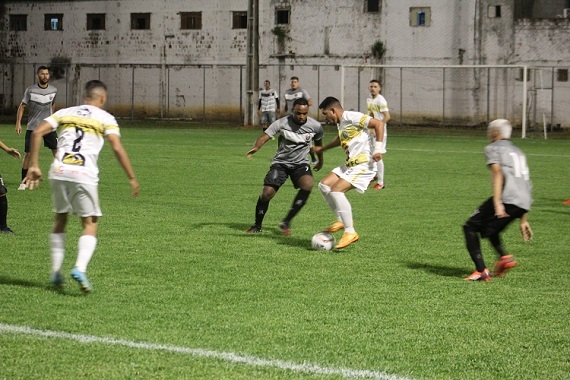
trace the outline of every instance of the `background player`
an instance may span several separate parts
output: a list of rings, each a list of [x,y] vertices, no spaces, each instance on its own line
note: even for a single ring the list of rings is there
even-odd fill
[[[53,86],[49,84],[50,76],[49,69],[45,66],[39,66],[36,73],[37,83],[28,87],[25,91],[24,96],[17,110],[16,132],[19,136],[22,131],[21,122],[26,106],[29,106],[28,119],[25,138],[24,159],[22,163],[22,169],[21,176],[22,182],[17,190],[25,190],[27,185],[23,182],[28,170],[30,159],[30,144],[32,133],[42,121],[53,113],[53,105],[58,90]],[[57,133],[54,131],[44,136],[44,146],[52,150],[52,154],[55,156],[57,149]]]
[[[3,181],[2,176],[0,172],[0,233],[14,234],[14,232],[8,227],[7,222],[8,203],[7,198],[7,189]],[[4,150],[8,154],[20,160],[21,156],[17,149],[8,147],[0,140],[0,149]]]
[[[386,99],[380,94],[381,90],[381,86],[379,81],[374,79],[369,82],[369,89],[370,95],[367,99],[367,108],[369,116],[384,121],[384,136],[382,141],[383,143],[381,151],[382,155],[386,154],[387,134],[387,124],[390,119],[390,115]],[[384,180],[384,159],[377,161],[372,161],[373,169],[376,173],[377,184],[372,189],[381,189],[385,187]],[[372,150],[374,149],[374,145],[376,140],[374,134],[373,129],[370,129],[371,135],[370,141]]]
[[[277,91],[271,89],[271,85],[269,80],[265,80],[264,85],[265,88],[259,92],[258,112],[260,115],[260,121],[262,125],[262,131],[264,132],[270,124],[274,122],[276,119],[277,114],[280,108],[279,97]]]

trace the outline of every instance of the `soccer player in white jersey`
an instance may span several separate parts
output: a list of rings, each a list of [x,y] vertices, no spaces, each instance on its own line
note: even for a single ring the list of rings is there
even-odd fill
[[[30,190],[38,187],[42,176],[38,163],[39,150],[42,137],[50,133],[60,127],[58,150],[50,169],[49,175],[55,219],[50,236],[51,258],[51,281],[54,286],[61,287],[64,283],[61,271],[65,249],[65,230],[69,213],[77,215],[81,218],[83,230],[78,242],[78,253],[75,265],[71,272],[72,278],[78,282],[82,291],[86,293],[93,289],[86,276],[86,269],[96,248],[98,220],[102,215],[99,203],[98,190],[98,157],[104,143],[104,137],[108,140],[117,159],[129,179],[132,197],[136,197],[139,192],[139,185],[127,154],[121,142],[118,124],[114,117],[102,109],[107,99],[107,86],[102,82],[94,79],[85,85],[84,105],[61,109],[49,117],[36,128],[33,134],[31,148],[31,161],[26,180]]]
[[[369,82],[369,89],[370,95],[367,99],[367,109],[369,116],[384,121],[384,132],[383,145],[381,151],[383,155],[386,153],[387,136],[387,124],[390,119],[390,115],[386,99],[380,94],[381,90],[381,86],[379,80],[374,79]],[[377,174],[377,184],[372,187],[377,190],[384,188],[384,160],[377,161],[379,162],[372,161],[373,169]],[[370,132],[370,141],[372,149],[373,149],[376,140],[372,129]]]
[[[382,160],[382,150],[384,131],[384,122],[361,113],[353,111],[344,111],[338,99],[331,97],[326,97],[319,106],[327,121],[337,125],[338,131],[338,136],[326,145],[321,147],[315,145],[314,149],[317,154],[340,145],[346,153],[346,162],[342,165],[335,168],[319,182],[319,188],[328,205],[338,218],[326,231],[333,232],[344,229],[344,234],[335,248],[343,248],[358,240],[359,236],[354,227],[351,205],[347,198],[345,193],[354,188],[360,193],[364,193],[376,173],[370,169],[370,160],[378,161]],[[370,148],[368,129],[374,129],[376,138],[374,149]]]
[[[257,202],[255,212],[255,223],[245,233],[258,233],[262,231],[262,224],[270,202],[289,177],[295,188],[299,189],[286,216],[278,225],[284,235],[291,235],[290,225],[292,220],[307,202],[314,184],[313,177],[308,159],[311,141],[314,141],[315,145],[321,145],[324,133],[321,123],[308,116],[309,106],[306,99],[297,99],[293,104],[293,114],[279,119],[270,125],[267,129],[256,141],[254,145],[246,154],[249,159],[270,139],[278,135],[278,148],[269,170],[264,179],[263,187]],[[323,163],[322,154],[319,154],[319,161],[314,167],[315,172],[320,170]]]
[[[28,169],[30,160],[30,144],[32,133],[41,122],[53,113],[53,104],[57,93],[57,89],[53,85],[49,84],[50,74],[48,67],[44,66],[39,66],[36,72],[37,83],[28,87],[25,91],[23,98],[17,110],[16,126],[15,131],[19,136],[22,131],[21,123],[25,108],[29,107],[27,128],[26,126],[24,157],[22,164],[21,176],[22,182],[17,190],[25,190],[26,186],[24,182]],[[44,136],[44,146],[50,149],[55,157],[57,149],[57,133],[54,131]]]
[[[520,218],[520,228],[523,240],[529,242],[534,234],[528,222],[528,212],[531,208],[532,200],[531,194],[532,190],[526,158],[523,152],[510,141],[512,129],[510,122],[504,119],[498,119],[491,122],[488,127],[488,135],[490,142],[485,148],[486,161],[491,173],[493,195],[482,204],[471,216],[463,226],[467,249],[477,269],[468,277],[464,279],[468,281],[487,281],[491,280],[491,275],[484,262],[481,250],[479,235],[483,238],[488,238],[499,258],[495,265],[494,276],[500,277],[517,264],[512,255],[506,253],[501,241],[500,234],[512,221]]]

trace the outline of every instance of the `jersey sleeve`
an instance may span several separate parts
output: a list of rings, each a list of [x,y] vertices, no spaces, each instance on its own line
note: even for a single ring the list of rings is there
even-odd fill
[[[500,164],[500,155],[498,151],[495,147],[489,145],[485,147],[485,153],[486,161],[487,165],[490,165],[498,163]]]
[[[30,100],[30,96],[29,87],[25,90],[21,103],[26,104],[28,104]]]
[[[273,137],[279,133],[281,127],[280,120],[282,119],[278,119],[271,124],[270,125],[265,131],[265,132],[269,137]]]

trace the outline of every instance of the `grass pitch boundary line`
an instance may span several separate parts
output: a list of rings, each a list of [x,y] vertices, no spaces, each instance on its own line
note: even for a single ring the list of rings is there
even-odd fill
[[[69,333],[58,331],[33,329],[29,327],[11,325],[0,323],[0,332],[30,335],[37,337],[63,339],[89,344],[89,343],[120,346],[143,350],[170,352],[198,357],[218,359],[233,363],[243,364],[253,366],[277,368],[278,369],[309,374],[341,376],[348,379],[406,380],[412,380],[411,378],[394,375],[379,371],[331,367],[324,367],[316,364],[306,363],[297,363],[280,360],[266,359],[229,352],[223,352],[204,349],[170,345],[138,342],[121,339]]]

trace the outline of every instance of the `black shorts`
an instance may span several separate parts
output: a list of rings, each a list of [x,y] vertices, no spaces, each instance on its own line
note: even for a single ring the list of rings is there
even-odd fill
[[[270,168],[264,179],[264,185],[273,187],[278,190],[286,181],[289,176],[293,184],[296,189],[299,188],[298,182],[301,177],[305,175],[310,175],[312,178],[312,172],[309,164],[305,164],[297,165],[293,167],[289,167],[285,165],[281,164],[273,164]]]
[[[504,204],[505,210],[509,216],[504,218],[496,218],[494,209],[493,198],[491,197],[482,204],[470,217],[465,224],[475,231],[480,233],[483,238],[495,235],[502,231],[514,220],[521,217],[528,211],[511,204]]]
[[[44,143],[44,147],[46,147],[52,150],[56,150],[57,148],[57,132],[53,131],[43,137]],[[25,147],[24,152],[29,153],[30,151],[30,147],[31,139],[33,131],[29,130],[26,130],[25,141]]]

